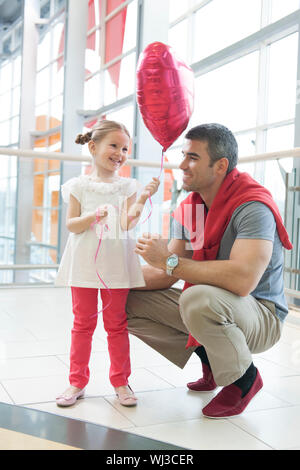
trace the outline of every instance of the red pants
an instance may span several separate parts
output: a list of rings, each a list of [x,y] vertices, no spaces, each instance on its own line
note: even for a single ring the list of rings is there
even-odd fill
[[[98,295],[98,289],[94,288],[89,288],[71,287],[74,318],[74,322],[71,334],[70,373],[69,377],[71,385],[82,389],[86,386],[89,380],[90,372],[88,367],[91,351],[92,341],[92,337],[97,324],[98,317],[97,313]],[[128,384],[128,378],[131,372],[129,348],[129,340],[127,326],[127,318],[125,308],[129,289],[111,289],[110,292],[112,297],[110,297],[108,290],[101,289],[102,309],[111,301],[110,305],[102,312],[105,331],[107,332],[108,349],[110,357],[110,368],[109,377],[112,385],[116,387]]]

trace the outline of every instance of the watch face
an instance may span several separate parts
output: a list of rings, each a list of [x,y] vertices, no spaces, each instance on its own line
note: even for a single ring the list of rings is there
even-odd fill
[[[168,267],[176,267],[178,263],[178,261],[177,257],[170,257],[169,259],[168,257],[167,263]]]

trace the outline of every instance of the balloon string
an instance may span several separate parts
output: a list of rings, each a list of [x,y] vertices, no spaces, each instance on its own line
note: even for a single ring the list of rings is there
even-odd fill
[[[150,217],[152,214],[153,206],[151,198],[151,196],[149,196],[150,210],[148,215],[144,221],[140,223],[142,224],[141,225],[147,221]],[[160,170],[160,172],[158,178],[160,180],[163,170],[163,166],[164,154],[162,149],[161,163]]]
[[[108,304],[102,309],[94,315],[98,315],[102,312],[107,308],[109,307],[112,301],[112,296],[111,291],[104,281],[100,276],[97,267],[97,259],[102,241],[103,230],[103,226],[100,222],[99,209],[99,207],[96,212],[96,219],[91,225],[92,230],[96,224],[100,224],[100,233],[99,240],[97,248],[94,259],[96,272],[97,276],[100,281],[100,282],[108,292],[110,296],[110,300]],[[151,216],[152,214],[153,206],[151,198],[151,196],[149,196],[150,208],[149,214],[143,222],[141,222],[141,225],[147,221]],[[162,156],[161,161],[160,172],[158,178],[160,180],[162,174],[163,168],[163,161],[164,157],[163,150],[162,151]],[[106,223],[104,227],[105,229],[106,230],[110,230],[109,229]],[[129,221],[130,224],[131,220],[135,217],[132,216]]]

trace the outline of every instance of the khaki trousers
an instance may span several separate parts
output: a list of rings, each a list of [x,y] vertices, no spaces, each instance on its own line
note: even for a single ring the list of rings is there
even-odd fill
[[[196,340],[205,347],[215,381],[218,385],[223,386],[231,384],[243,375],[252,362],[252,353],[260,353],[272,347],[280,339],[282,328],[282,323],[276,315],[274,303],[266,301],[259,301],[250,295],[245,297],[241,297],[223,289],[217,287],[205,285],[195,285],[183,291],[173,288],[164,290],[148,291],[130,291],[127,302],[128,327],[129,333],[133,334],[178,366],[183,369],[195,348],[185,349],[189,330]]]

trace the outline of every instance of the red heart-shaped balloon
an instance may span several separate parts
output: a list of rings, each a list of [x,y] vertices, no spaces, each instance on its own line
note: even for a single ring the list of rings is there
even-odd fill
[[[154,42],[146,47],[139,59],[137,70],[137,100],[142,117],[145,124],[153,136],[163,147],[163,151],[167,150],[186,128],[193,111],[194,97],[194,77],[192,69],[176,56],[172,48],[160,42]]]

